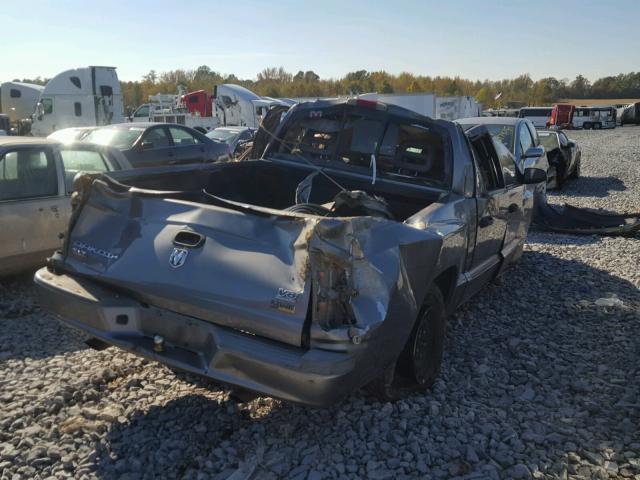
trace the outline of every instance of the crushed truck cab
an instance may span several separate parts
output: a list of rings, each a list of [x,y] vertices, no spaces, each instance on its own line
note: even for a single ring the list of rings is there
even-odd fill
[[[512,156],[481,127],[466,133],[454,123],[426,118],[401,108],[368,101],[321,101],[294,106],[283,118],[261,159],[234,163],[154,169],[83,177],[77,181],[73,214],[65,244],[35,276],[44,305],[65,322],[111,344],[155,360],[235,386],[305,404],[325,406],[374,381],[387,393],[398,390],[397,385],[427,388],[439,371],[446,315],[519,257],[531,218],[535,185],[547,179],[533,158],[523,173],[518,171]]]

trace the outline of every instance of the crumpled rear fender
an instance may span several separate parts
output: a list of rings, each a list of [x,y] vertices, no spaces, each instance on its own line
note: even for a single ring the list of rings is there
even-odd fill
[[[310,267],[312,277],[320,266],[317,260],[319,254],[324,262],[328,259],[350,270],[350,283],[354,293],[348,301],[353,315],[353,324],[327,330],[315,322],[311,323],[311,346],[330,349],[338,349],[348,341],[360,343],[368,342],[380,353],[371,369],[376,371],[390,363],[402,350],[417,317],[428,286],[434,278],[442,245],[442,237],[433,232],[418,229],[397,222],[369,217],[359,217],[347,219],[323,219],[317,225],[309,241]]]

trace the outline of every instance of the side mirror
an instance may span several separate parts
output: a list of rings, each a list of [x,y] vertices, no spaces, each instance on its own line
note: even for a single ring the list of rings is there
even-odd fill
[[[543,147],[530,147],[523,155],[523,159],[540,157],[544,155],[545,151]]]
[[[545,170],[538,168],[525,168],[523,176],[523,184],[535,184],[542,183],[547,181],[547,173]]]
[[[140,149],[143,150],[148,150],[154,148],[154,146],[153,142],[149,141],[143,141],[141,144]]]

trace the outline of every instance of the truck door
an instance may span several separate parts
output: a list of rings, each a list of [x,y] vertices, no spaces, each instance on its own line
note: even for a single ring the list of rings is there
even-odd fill
[[[201,163],[205,161],[206,157],[206,152],[205,145],[185,128],[177,127],[169,127],[169,131],[172,141],[174,158],[170,163],[180,164],[193,163]]]
[[[524,213],[525,186],[519,181],[515,159],[509,150],[501,142],[493,141],[499,159],[501,172],[505,187],[505,192],[500,201],[500,216],[506,219],[506,231],[501,252],[502,262],[501,271],[520,256],[527,231],[527,224]],[[531,138],[526,125],[521,125],[520,130],[525,132]]]
[[[490,134],[484,129],[473,129],[468,132],[476,163],[476,174],[477,230],[476,241],[470,270],[466,274],[468,284],[464,294],[464,299],[471,297],[498,272],[501,261],[501,252],[507,228],[507,221],[504,212],[507,194],[502,176],[501,169]]]
[[[43,263],[46,257],[62,245],[60,234],[64,232],[69,219],[70,208],[62,186],[62,177],[53,154],[48,148],[40,146],[18,147],[5,151],[0,157],[0,217],[2,224],[0,231],[0,244],[3,248],[0,252],[0,270],[4,273],[21,270]]]

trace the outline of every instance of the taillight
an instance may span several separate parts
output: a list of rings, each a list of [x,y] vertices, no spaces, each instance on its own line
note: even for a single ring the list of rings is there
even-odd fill
[[[354,99],[350,99],[347,103],[361,107],[372,109],[381,110],[387,110],[387,105],[383,103],[374,100],[370,100],[359,98]]]
[[[378,105],[378,102],[374,101],[361,99],[357,99],[356,104],[357,105],[363,107],[375,109]]]
[[[350,304],[351,298],[357,295],[357,291],[353,288],[350,268],[348,264],[336,258],[330,257],[321,252],[313,252],[311,256],[312,287],[314,295],[313,302],[312,320],[325,329],[329,329],[347,325],[351,325],[355,323],[354,315]]]

